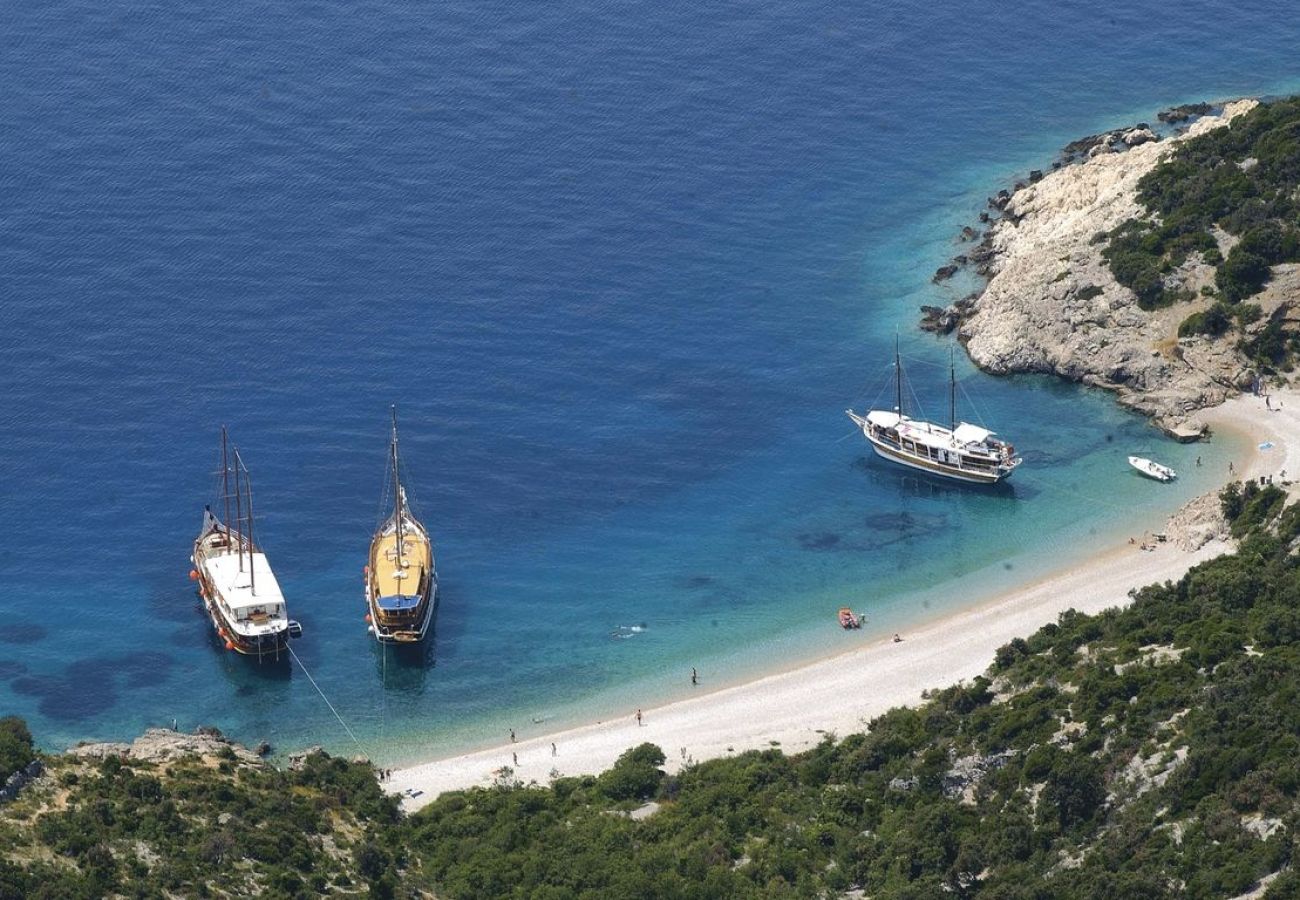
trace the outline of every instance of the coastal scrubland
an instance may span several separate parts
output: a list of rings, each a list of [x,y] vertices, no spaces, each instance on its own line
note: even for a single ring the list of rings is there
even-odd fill
[[[424,886],[415,872],[404,872],[399,886],[400,856],[392,852],[405,828],[395,799],[383,793],[370,767],[314,752],[284,772],[226,746],[214,752],[160,763],[111,754],[94,760],[73,753],[45,756],[45,774],[0,809],[0,898],[199,897],[313,897],[331,894],[406,895]]]
[[[1300,884],[1292,864],[1300,812],[1300,510],[1281,489],[1252,482],[1228,486],[1219,497],[1239,543],[1237,551],[1194,567],[1182,579],[1137,590],[1131,605],[1094,616],[1067,612],[1055,623],[1000,648],[984,676],[934,692],[919,707],[895,709],[871,722],[865,733],[827,739],[812,751],[788,756],[778,747],[690,765],[665,775],[663,749],[647,743],[632,748],[600,776],[555,779],[548,785],[522,784],[504,769],[493,787],[446,793],[420,812],[404,817],[364,765],[313,753],[288,772],[228,754],[159,766],[111,756],[95,763],[72,755],[47,757],[47,774],[0,811],[0,897],[220,895],[307,896],[364,892],[383,896],[604,898],[609,897],[1237,897],[1262,887],[1267,897],[1294,896]]]
[[[1173,274],[1191,258],[1214,267],[1213,284],[1202,286],[1198,294],[1212,298],[1215,304],[1188,316],[1179,328],[1180,335],[1221,335],[1235,324],[1243,328],[1261,319],[1263,309],[1248,302],[1271,280],[1274,266],[1300,261],[1300,97],[1261,104],[1233,121],[1232,127],[1212,130],[1180,143],[1172,153],[1138,182],[1137,198],[1145,214],[1131,218],[1105,236],[1104,255],[1117,281],[1132,290],[1142,308],[1148,310],[1195,298],[1195,294]],[[1286,331],[1280,318],[1240,341],[1240,350],[1252,361],[1265,369],[1291,368],[1291,359],[1299,346],[1294,330]]]

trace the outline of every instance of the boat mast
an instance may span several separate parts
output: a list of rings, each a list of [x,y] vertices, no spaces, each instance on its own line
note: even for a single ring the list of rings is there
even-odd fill
[[[956,427],[955,406],[955,367],[953,351],[950,346],[950,430],[955,431]]]
[[[224,500],[225,514],[224,521],[226,525],[227,537],[227,544],[230,537],[230,528],[231,518],[230,513],[229,466],[227,444],[227,431],[224,424],[221,429],[222,447],[222,492]]]
[[[245,466],[244,471],[244,481],[247,494],[248,526],[250,592],[255,596],[255,578],[254,551],[256,546],[254,539],[254,525],[253,506],[251,486],[251,480]],[[238,464],[243,467],[242,459],[237,458]]]
[[[237,446],[234,450],[234,466],[236,513],[234,522],[236,543],[239,562],[239,571],[243,572],[243,550],[242,513],[240,479],[240,457]]]
[[[403,555],[402,512],[402,494],[398,466],[399,461],[396,413],[395,404],[391,408],[392,423],[391,446],[391,463],[393,471],[395,504],[396,542],[396,553],[398,568],[400,569]]]
[[[895,411],[901,419],[903,414],[902,401],[902,389],[901,358],[899,352],[898,336],[896,332],[895,351],[895,370],[896,392],[896,400]]]

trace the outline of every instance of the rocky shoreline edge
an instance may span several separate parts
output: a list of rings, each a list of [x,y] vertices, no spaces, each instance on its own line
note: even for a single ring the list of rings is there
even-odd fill
[[[1137,200],[1137,182],[1184,140],[1224,126],[1259,103],[1245,98],[1218,104],[1192,104],[1161,111],[1155,129],[1145,122],[1085,137],[1066,145],[1048,171],[1037,170],[988,199],[988,209],[978,214],[982,231],[967,224],[958,238],[967,247],[935,272],[933,281],[941,285],[963,270],[987,281],[982,288],[944,306],[923,305],[921,328],[944,335],[954,331],[977,367],[994,374],[1047,373],[1114,392],[1119,402],[1146,415],[1168,435],[1184,442],[1206,437],[1209,430],[1197,413],[1254,386],[1258,374],[1230,342],[1199,336],[1179,338],[1178,325],[1186,316],[1211,306],[1207,297],[1152,311],[1142,310],[1131,290],[1117,283],[1102,255],[1105,233],[1145,212]],[[1195,255],[1166,278],[1196,295],[1214,280],[1214,268]],[[1280,277],[1261,300],[1267,314],[1287,315],[1299,280]],[[1235,239],[1219,232],[1220,250],[1226,255]]]

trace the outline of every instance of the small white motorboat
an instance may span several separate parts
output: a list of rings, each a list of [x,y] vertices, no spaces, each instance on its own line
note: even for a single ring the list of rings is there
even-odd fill
[[[1177,477],[1175,471],[1170,468],[1157,463],[1149,459],[1135,456],[1128,456],[1128,463],[1143,475],[1162,482],[1168,482]]]

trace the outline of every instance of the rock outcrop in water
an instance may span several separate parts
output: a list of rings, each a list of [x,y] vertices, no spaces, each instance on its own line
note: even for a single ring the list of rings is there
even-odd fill
[[[103,758],[114,756],[148,762],[165,762],[188,757],[206,757],[231,756],[243,762],[261,763],[259,756],[245,747],[227,739],[214,729],[203,729],[193,734],[152,727],[131,743],[109,742],[81,744],[68,751],[71,755],[86,758]]]
[[[994,373],[1049,373],[1116,392],[1121,402],[1152,417],[1161,428],[1179,439],[1192,440],[1205,430],[1195,411],[1218,403],[1250,384],[1256,375],[1226,341],[1177,338],[1178,325],[1188,314],[1210,305],[1206,299],[1153,311],[1141,310],[1133,293],[1116,281],[1100,252],[1104,244],[1098,236],[1145,212],[1136,198],[1138,180],[1163,160],[1179,141],[1222,126],[1258,105],[1253,99],[1228,103],[1219,115],[1200,118],[1183,134],[1160,140],[1144,125],[1083,139],[1066,148],[1066,157],[1080,161],[1062,166],[994,203],[1003,212],[968,258],[989,281],[983,292],[966,306],[926,312],[932,330],[947,330],[960,319],[960,335],[977,366]],[[1213,278],[1213,268],[1194,259],[1172,276],[1194,292]]]

